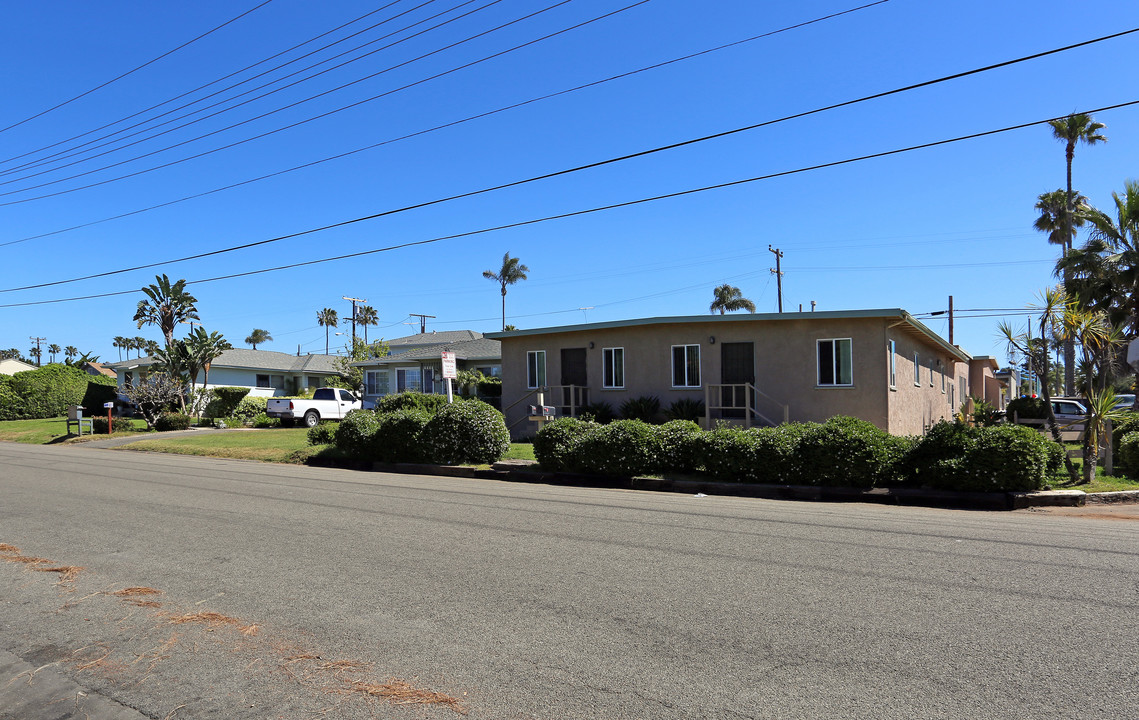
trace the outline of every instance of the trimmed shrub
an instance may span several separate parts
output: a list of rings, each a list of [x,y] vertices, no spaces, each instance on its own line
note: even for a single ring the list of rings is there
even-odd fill
[[[109,434],[108,421],[106,416],[93,416],[91,428],[93,434]]]
[[[267,410],[267,398],[263,397],[245,397],[238,402],[236,406],[230,414],[226,416],[236,418],[245,422],[252,422],[258,415],[265,414]]]
[[[1139,431],[1133,431],[1124,435],[1120,440],[1118,444],[1118,455],[1122,465],[1126,472],[1128,477],[1133,478],[1139,478]]]
[[[350,455],[363,459],[369,459],[373,458],[374,437],[379,429],[379,420],[374,412],[367,410],[351,410],[338,425],[334,432],[334,443],[336,448]]]
[[[423,432],[432,417],[428,411],[420,408],[408,408],[387,413],[377,414],[379,426],[373,438],[372,453],[375,458],[384,462],[421,462],[427,458],[424,451]]]
[[[319,445],[334,444],[336,432],[338,424],[327,421],[322,421],[315,426],[309,429],[307,433],[307,440],[310,445]]]
[[[510,438],[502,413],[478,399],[444,405],[434,414],[423,431],[424,444],[431,461],[450,464],[467,463],[493,463],[500,459],[509,448]]]
[[[696,423],[689,420],[674,420],[656,428],[659,447],[659,461],[661,470],[688,473],[696,471],[702,463],[704,446],[703,439],[704,433]]]
[[[433,415],[443,407],[448,405],[446,396],[416,392],[402,392],[381,397],[377,402],[374,410],[378,413],[388,413],[411,408],[424,410]]]
[[[703,400],[688,398],[681,398],[672,403],[665,412],[666,417],[671,420],[678,420],[697,421],[705,416],[706,410]]]
[[[105,403],[113,402],[118,398],[117,387],[113,379],[103,376],[98,376],[88,382],[83,398],[79,404],[86,408],[84,415],[94,417],[101,413],[105,416],[107,411],[103,407]]]
[[[250,391],[250,388],[240,387],[220,387],[211,388],[215,396],[208,404],[205,411],[206,418],[220,418],[233,417],[238,406]]]
[[[64,416],[69,405],[81,405],[88,408],[86,414],[90,416],[102,410],[103,397],[110,393],[109,399],[113,399],[115,392],[113,379],[102,376],[92,376],[78,368],[58,363],[53,363],[34,370],[18,372],[11,376],[0,376],[0,420],[34,419]]]
[[[477,391],[478,395],[486,397],[501,397],[502,391],[502,379],[498,377],[485,377],[478,381],[477,386]]]
[[[887,433],[867,421],[847,416],[837,416],[808,429],[797,439],[797,454],[800,464],[801,482],[814,485],[869,488],[878,485],[894,485],[900,449]]]
[[[270,417],[264,411],[254,416],[249,422],[253,427],[258,428],[279,427],[281,423],[279,418]]]
[[[707,432],[702,437],[702,445],[701,462],[706,472],[719,482],[760,482],[757,463],[755,461],[756,435],[743,429],[729,426],[723,426]]]
[[[1063,448],[1031,428],[1014,425],[970,428],[961,424],[944,422],[936,425],[923,437],[917,440],[904,462],[911,481],[922,487],[943,490],[989,492],[1038,490],[1043,487],[1050,467],[1058,469],[1063,461]]]
[[[1047,409],[1043,398],[1018,397],[1010,401],[1006,407],[1005,412],[1006,416],[1011,423],[1014,417],[1026,419],[1043,419],[1047,417]]]
[[[191,417],[183,414],[171,412],[163,412],[156,420],[154,424],[155,430],[161,432],[168,431],[185,430],[189,429],[191,422]]]
[[[641,397],[627,399],[620,407],[620,417],[629,420],[640,420],[647,423],[662,424],[665,420],[661,410],[660,400],[653,396],[639,396]]]
[[[620,420],[601,427],[580,440],[577,450],[578,460],[585,471],[610,476],[627,477],[657,473],[661,467],[660,443],[655,429],[650,424],[637,420]]]
[[[804,425],[799,423],[770,427],[751,428],[745,432],[754,438],[752,449],[753,474],[758,482],[768,484],[804,484],[799,468],[798,447],[799,440],[805,431]]]
[[[1122,456],[1121,444],[1124,437],[1133,432],[1139,431],[1139,413],[1130,413],[1126,419],[1117,423],[1113,423],[1112,436],[1113,448],[1117,457],[1117,464],[1120,470],[1128,472],[1129,476],[1131,471],[1139,473],[1139,467],[1135,467],[1132,471],[1133,466]],[[1139,457],[1135,459],[1139,462]]]
[[[562,417],[543,424],[533,440],[533,448],[534,456],[544,470],[555,472],[562,471],[576,471],[581,469],[577,449],[582,439],[602,427],[597,423],[569,417]]]
[[[598,401],[581,406],[578,410],[578,417],[585,419],[591,419],[600,424],[607,424],[616,419],[616,414],[613,408],[609,403],[602,401]]]

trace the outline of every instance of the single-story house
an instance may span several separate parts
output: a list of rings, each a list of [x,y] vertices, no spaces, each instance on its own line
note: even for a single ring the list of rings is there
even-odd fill
[[[431,393],[446,393],[445,384],[442,379],[442,351],[455,352],[457,370],[478,369],[483,375],[495,377],[501,375],[501,346],[499,341],[483,338],[481,334],[471,331],[455,331],[435,334],[423,334],[411,337],[423,339],[448,335],[451,339],[440,342],[415,344],[398,342],[399,351],[384,357],[352,363],[364,371],[364,400],[373,401],[387,394],[408,391]]]
[[[101,375],[113,378],[117,377],[117,373],[100,362],[89,361],[81,364],[81,369],[90,375]]]
[[[628,399],[654,395],[666,411],[677,400],[704,403],[704,425],[713,425],[719,420],[748,425],[801,421],[823,421],[838,414],[862,418],[897,436],[922,433],[938,420],[952,418],[969,393],[970,357],[901,309],[660,317],[488,333],[486,337],[502,341],[503,406],[513,437],[532,435],[538,426],[529,419],[529,405],[555,406],[559,415],[577,415],[583,405],[605,401],[616,411]]]
[[[19,372],[31,370],[35,370],[36,366],[14,358],[0,359],[0,375],[13,375]]]
[[[339,375],[333,363],[337,356],[318,354],[296,356],[272,351],[244,349],[231,349],[225,351],[211,363],[208,387],[249,387],[251,397],[268,397],[298,394],[307,388],[323,387],[329,378]],[[157,362],[156,357],[148,357],[105,364],[116,373],[120,393],[124,385],[143,380]],[[200,372],[197,381],[200,388],[205,374]]]
[[[456,330],[454,331],[440,331],[423,332],[403,337],[382,341],[388,346],[390,354],[394,355],[409,351],[451,343],[463,342],[481,339],[484,335],[480,332],[469,330]]]
[[[974,356],[970,362],[969,381],[970,395],[980,398],[992,405],[996,410],[1003,410],[1011,398],[1015,397],[1014,390],[1009,386],[1013,374],[1006,372],[1002,373],[998,361],[990,356]]]

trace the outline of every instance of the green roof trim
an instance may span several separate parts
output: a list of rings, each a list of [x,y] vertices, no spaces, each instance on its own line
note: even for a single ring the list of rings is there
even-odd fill
[[[969,362],[969,354],[940,337],[905,310],[898,308],[881,309],[750,314],[681,316],[642,318],[520,330],[484,333],[485,338],[502,340],[523,337],[562,333],[652,325],[692,324],[718,324],[722,323],[852,319],[895,318],[909,325],[936,345],[962,362]]]

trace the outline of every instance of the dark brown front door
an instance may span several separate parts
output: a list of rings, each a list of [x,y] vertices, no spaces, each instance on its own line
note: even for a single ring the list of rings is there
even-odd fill
[[[580,406],[588,402],[587,393],[588,380],[587,375],[587,348],[582,348],[561,349],[561,385],[566,386],[577,386],[573,389],[566,387],[562,389],[562,406],[558,412],[562,415],[576,414]]]
[[[721,343],[721,384],[728,385],[755,384],[754,366],[754,344],[750,342]],[[749,406],[748,390],[744,387],[722,387],[721,392],[721,405],[732,405],[741,408]],[[739,410],[723,410],[723,418],[744,418],[744,410]]]

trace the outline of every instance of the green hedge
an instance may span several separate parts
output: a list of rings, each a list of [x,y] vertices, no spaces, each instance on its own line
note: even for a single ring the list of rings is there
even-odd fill
[[[354,456],[366,459],[374,459],[373,446],[373,439],[380,425],[379,421],[375,413],[370,410],[351,410],[339,423],[334,435],[334,442],[337,449]]]
[[[916,441],[901,463],[908,484],[931,489],[986,492],[1039,490],[1044,486],[1050,473],[1058,469],[1063,460],[1063,448],[1031,428],[1009,424],[987,427],[969,427],[955,423],[941,422]]]
[[[0,420],[12,420],[46,418],[65,416],[69,405],[80,405],[86,407],[86,416],[102,413],[102,403],[115,399],[115,379],[99,375],[93,376],[78,368],[54,362],[34,370],[19,372],[11,376],[0,376]]]
[[[553,472],[578,471],[581,467],[578,457],[577,448],[582,438],[602,427],[598,423],[567,417],[561,417],[545,423],[534,438],[533,445],[534,456],[543,469]]]
[[[248,387],[219,387],[210,389],[214,392],[214,397],[207,406],[204,415],[209,418],[219,418],[234,417],[239,404],[244,400],[250,391]]]
[[[625,477],[658,473],[661,468],[661,457],[660,444],[655,427],[639,420],[617,420],[582,436],[576,449],[577,461],[583,471],[603,475]]]
[[[1117,448],[1118,456],[1121,464],[1128,477],[1135,479],[1139,477],[1139,431],[1132,431],[1122,436],[1118,443]]]
[[[167,431],[186,430],[190,427],[191,421],[190,416],[178,413],[168,412],[160,414],[154,425],[155,430],[161,432]]]
[[[388,413],[406,409],[423,409],[433,415],[449,403],[445,395],[430,394],[417,392],[402,392],[384,396],[376,403],[375,412],[380,413]],[[456,397],[456,402],[460,401]]]
[[[422,462],[427,459],[423,437],[425,429],[432,416],[426,409],[415,407],[408,407],[392,412],[377,414],[379,426],[372,442],[373,457],[384,462]]]
[[[433,461],[448,464],[470,463],[475,464],[493,463],[500,459],[510,447],[510,437],[502,413],[488,404],[478,400],[469,400],[444,405],[431,418],[423,432],[423,441],[428,455]]]
[[[307,440],[310,445],[325,445],[334,443],[338,424],[328,421],[322,421],[307,431]]]
[[[1043,398],[1039,397],[1032,398],[1028,397],[1018,397],[1009,402],[1005,410],[1006,416],[1011,423],[1014,417],[1021,419],[1043,419],[1047,417],[1047,409]]]

